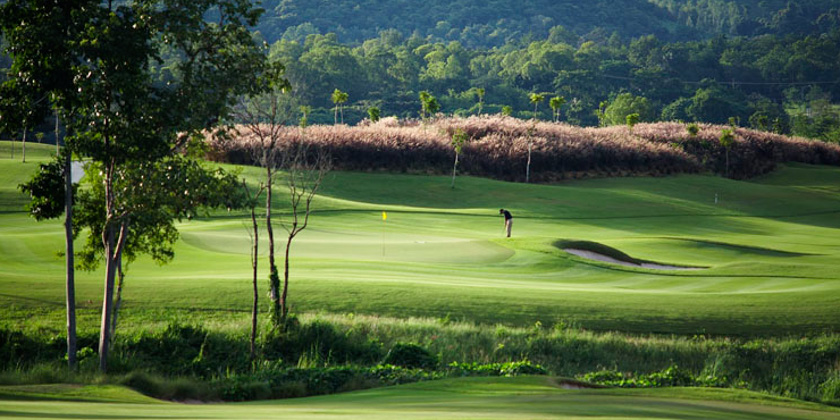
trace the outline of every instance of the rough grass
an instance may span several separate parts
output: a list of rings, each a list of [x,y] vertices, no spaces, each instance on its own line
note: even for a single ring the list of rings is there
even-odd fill
[[[129,313],[117,337],[112,356],[109,383],[129,385],[151,396],[173,399],[246,399],[320,394],[462,374],[449,368],[453,363],[482,365],[526,361],[545,367],[550,374],[573,377],[604,371],[629,378],[653,374],[675,366],[704,386],[736,387],[824,403],[840,404],[840,337],[836,335],[750,339],[702,336],[646,335],[581,330],[575,323],[538,324],[520,328],[501,325],[481,325],[448,319],[401,318],[329,314],[300,316],[301,326],[283,335],[268,334],[268,326],[262,323],[256,364],[249,362],[246,335],[249,323],[248,314],[230,314],[221,321],[196,316],[192,324],[182,325],[189,313],[172,311],[170,324],[156,325],[146,320],[155,314]],[[60,331],[50,331],[41,326],[22,327],[10,339],[6,330],[0,330],[0,367],[7,370],[0,375],[0,384],[13,385],[52,383],[96,384],[106,379],[96,375],[96,355],[89,349],[83,351],[81,374],[69,374],[62,368],[63,338]],[[425,373],[412,371],[365,371],[366,367],[389,362],[389,352],[403,343],[413,343],[429,351],[439,363]],[[80,347],[95,348],[95,336],[83,332]],[[287,380],[299,385],[286,390]]]

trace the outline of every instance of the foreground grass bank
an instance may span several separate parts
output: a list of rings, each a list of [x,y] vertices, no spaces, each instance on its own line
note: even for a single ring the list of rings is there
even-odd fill
[[[7,418],[56,419],[124,417],[128,413],[135,419],[182,418],[222,419],[229,418],[292,419],[384,419],[479,418],[532,419],[536,418],[639,419],[660,419],[664,416],[673,419],[827,419],[840,418],[840,411],[827,407],[743,391],[690,389],[620,390],[571,390],[559,388],[557,380],[541,377],[516,378],[470,378],[423,383],[331,396],[258,403],[190,405],[151,401],[124,389],[107,387],[75,388],[71,387],[31,388],[0,387],[0,416]]]
[[[178,311],[170,314],[172,324],[150,324],[130,314],[117,336],[110,363],[112,376],[102,379],[96,373],[96,330],[83,331],[80,338],[82,371],[76,375],[67,374],[63,366],[64,339],[59,330],[50,333],[37,325],[17,331],[0,329],[0,384],[15,385],[50,383],[94,384],[102,382],[127,385],[157,398],[233,401],[308,396],[450,377],[534,374],[533,366],[541,366],[544,373],[612,385],[638,387],[693,386],[746,389],[817,402],[840,404],[840,335],[747,339],[699,336],[639,335],[585,331],[573,326],[535,324],[529,327],[491,326],[443,319],[389,318],[354,315],[308,315],[300,317],[300,325],[280,335],[263,333],[258,341],[258,359],[252,363],[248,356],[247,331],[249,323],[248,314],[232,314],[224,321],[218,319],[190,325],[179,324],[187,314]],[[397,356],[395,350],[407,342],[420,347],[418,352]]]

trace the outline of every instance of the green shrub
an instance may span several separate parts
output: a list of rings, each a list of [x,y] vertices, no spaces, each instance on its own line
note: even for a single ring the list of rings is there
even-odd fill
[[[688,372],[675,365],[667,367],[661,371],[639,376],[627,375],[614,371],[604,370],[590,373],[579,376],[579,379],[587,382],[610,386],[636,388],[668,387],[681,386],[705,386],[707,382],[694,377]]]
[[[271,360],[282,360],[303,362],[301,367],[335,364],[372,364],[382,358],[382,349],[379,343],[362,334],[357,334],[339,331],[334,325],[324,321],[315,321],[307,324],[297,324],[281,331],[277,330],[267,333],[262,340],[262,352],[265,358]]]
[[[548,373],[546,369],[539,365],[530,362],[526,360],[527,361],[499,363],[482,364],[474,363],[463,363],[453,362],[448,365],[449,372],[455,376],[504,376],[535,375],[545,375]]]
[[[836,404],[840,403],[840,371],[835,370],[828,378],[828,379],[819,385],[820,400],[827,403]]]
[[[411,343],[396,343],[386,355],[382,363],[408,368],[433,369],[437,366],[438,362],[437,357],[433,355],[427,350],[419,345]]]

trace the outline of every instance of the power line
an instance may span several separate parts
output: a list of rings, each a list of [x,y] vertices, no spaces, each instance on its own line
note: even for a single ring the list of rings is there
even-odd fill
[[[694,84],[698,85],[712,83],[735,85],[787,85],[791,86],[796,85],[817,85],[836,84],[840,83],[840,79],[833,81],[818,81],[796,82],[760,82],[730,81],[719,81],[715,79],[712,79],[708,81],[690,81],[679,79],[670,78],[670,80],[675,80],[684,84]],[[619,76],[604,74],[600,74],[601,77],[620,80],[634,81],[638,81],[638,79],[624,76]]]

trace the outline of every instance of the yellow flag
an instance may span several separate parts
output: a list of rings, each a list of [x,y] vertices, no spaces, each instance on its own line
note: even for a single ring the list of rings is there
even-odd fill
[[[386,221],[387,219],[387,214],[384,210],[382,213],[382,217],[383,221]]]

